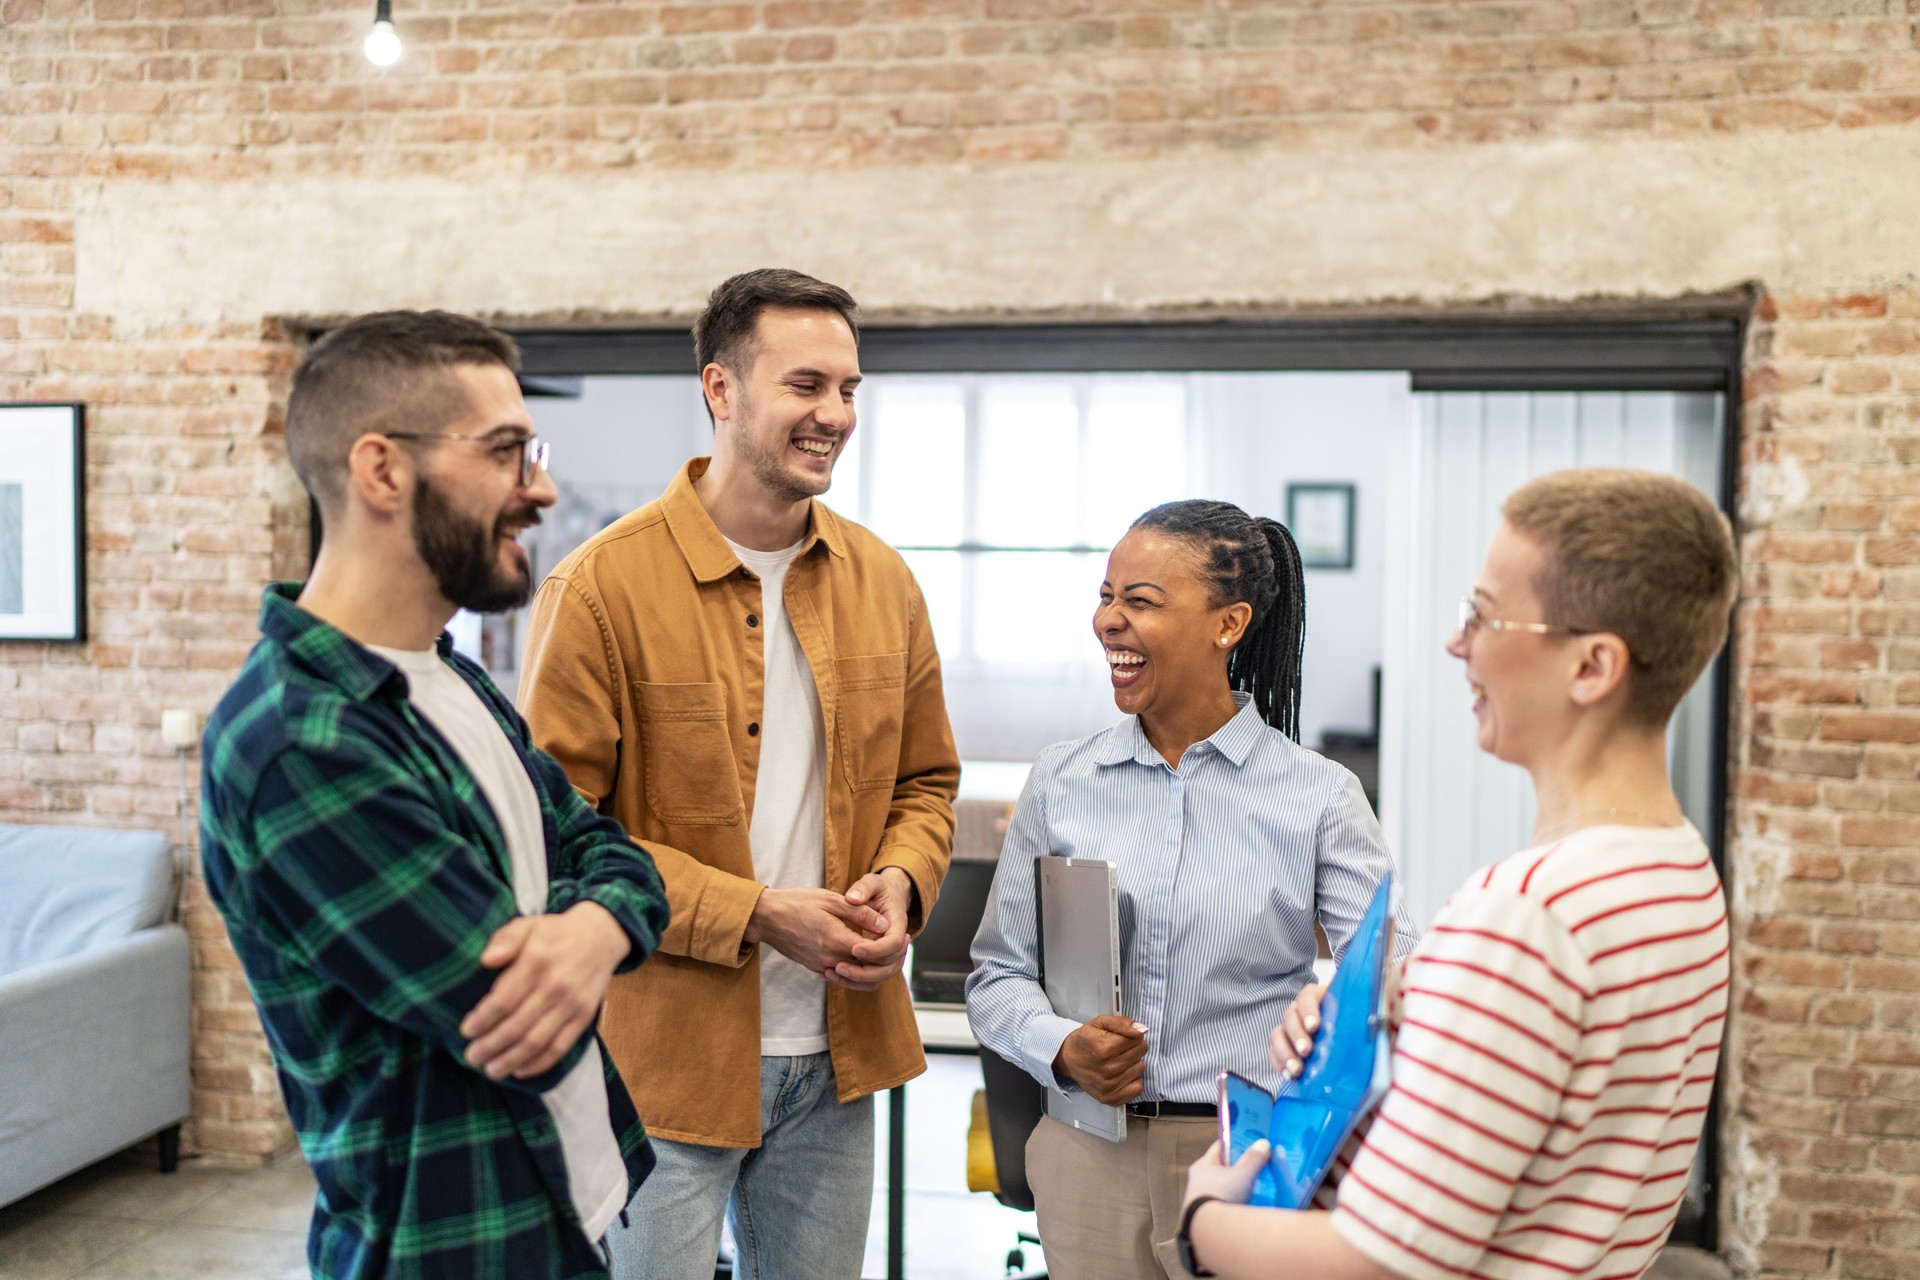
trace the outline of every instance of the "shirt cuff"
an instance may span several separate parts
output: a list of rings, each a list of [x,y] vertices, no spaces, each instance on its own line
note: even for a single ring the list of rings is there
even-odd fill
[[[1022,1037],[1021,1050],[1026,1070],[1037,1080],[1050,1087],[1066,1089],[1078,1089],[1055,1071],[1053,1064],[1066,1038],[1079,1028],[1079,1023],[1052,1013],[1035,1015],[1029,1022]]]
[[[697,901],[691,922],[689,954],[692,958],[732,968],[742,967],[758,948],[745,941],[744,934],[761,896],[768,886],[747,878],[715,873]]]

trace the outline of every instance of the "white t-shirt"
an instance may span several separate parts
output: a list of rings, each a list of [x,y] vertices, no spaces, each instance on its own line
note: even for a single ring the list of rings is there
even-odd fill
[[[413,708],[437,729],[474,775],[506,838],[516,905],[524,916],[544,914],[548,885],[546,850],[541,811],[531,780],[509,741],[478,695],[435,651],[409,651],[367,646],[397,666],[408,679]],[[591,1042],[579,1063],[543,1098],[556,1124],[574,1205],[589,1240],[599,1241],[626,1204],[627,1172],[610,1119],[599,1044]]]
[[[755,551],[728,540],[737,557],[761,579],[761,630],[765,672],[759,760],[749,832],[755,878],[772,888],[821,888],[824,883],[824,795],[825,761],[824,721],[816,685],[785,608],[784,589],[787,572],[802,543],[774,552]],[[827,1051],[824,980],[764,943],[760,946],[762,1055],[797,1056]]]

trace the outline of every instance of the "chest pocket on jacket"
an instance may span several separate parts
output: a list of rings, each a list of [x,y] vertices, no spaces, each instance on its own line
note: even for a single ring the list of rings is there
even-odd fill
[[[859,791],[894,786],[898,776],[908,654],[899,653],[838,658],[834,662],[839,747],[843,770],[852,790]]]
[[[728,730],[725,686],[717,682],[676,684],[634,682],[640,724],[647,809],[663,823],[725,825],[739,821],[743,810],[738,772]]]

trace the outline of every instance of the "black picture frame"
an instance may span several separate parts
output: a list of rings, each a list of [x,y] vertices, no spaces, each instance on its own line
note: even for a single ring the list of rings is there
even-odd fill
[[[1355,485],[1347,482],[1299,482],[1287,484],[1285,490],[1286,524],[1299,549],[1303,569],[1352,570],[1355,562]]]
[[[86,641],[85,406],[72,402],[0,402],[0,643],[23,641],[78,643]]]

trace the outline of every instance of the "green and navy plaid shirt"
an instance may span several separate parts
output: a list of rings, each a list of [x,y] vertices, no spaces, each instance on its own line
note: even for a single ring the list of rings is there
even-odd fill
[[[595,1030],[541,1078],[493,1081],[467,1064],[458,1025],[498,976],[478,963],[490,934],[517,914],[504,835],[474,776],[437,731],[413,711],[402,672],[293,603],[298,584],[274,584],[264,595],[260,642],[210,720],[203,743],[203,857],[208,887],[227,924],[261,1014],[293,1125],[319,1184],[308,1249],[313,1275],[333,1280],[538,1280],[606,1275],[597,1250],[584,1236],[569,1190],[557,1129],[541,1096],[579,1062]],[[666,898],[650,857],[575,794],[556,762],[533,746],[525,722],[477,666],[455,653],[443,635],[438,652],[479,694],[521,756],[540,802],[550,875],[549,912],[591,899],[616,916],[633,943],[624,971],[653,951],[667,923]],[[629,1169],[630,1195],[654,1164],[641,1122],[605,1050],[610,1120]]]

